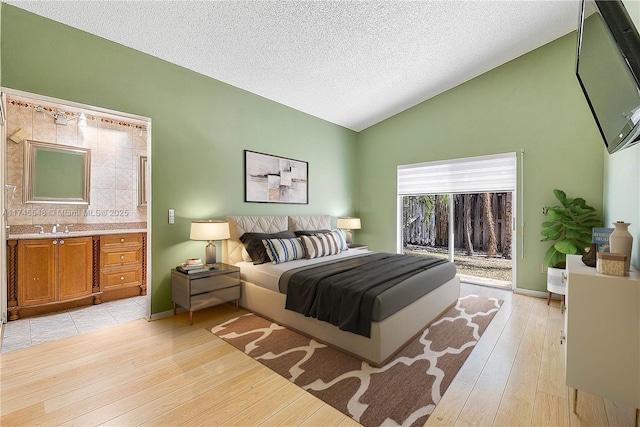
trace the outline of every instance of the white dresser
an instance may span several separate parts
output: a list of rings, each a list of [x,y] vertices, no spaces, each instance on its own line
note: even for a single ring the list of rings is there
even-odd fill
[[[567,287],[564,337],[566,337],[565,353],[566,361],[566,385],[574,389],[574,412],[576,407],[575,399],[578,391],[585,391],[633,408],[640,408],[640,272],[634,270],[627,276],[610,276],[597,273],[595,269],[583,264],[580,256],[570,254],[567,258],[567,268],[568,280]]]

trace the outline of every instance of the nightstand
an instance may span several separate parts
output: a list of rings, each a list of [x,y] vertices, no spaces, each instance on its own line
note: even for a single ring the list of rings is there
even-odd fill
[[[200,309],[235,300],[236,309],[238,309],[240,294],[240,268],[231,265],[220,263],[215,263],[216,268],[205,272],[186,274],[175,269],[171,270],[172,296],[174,316],[178,305],[189,311],[189,323],[193,325],[193,312]]]
[[[349,249],[360,250],[368,250],[368,245],[354,245],[356,244],[349,246]]]

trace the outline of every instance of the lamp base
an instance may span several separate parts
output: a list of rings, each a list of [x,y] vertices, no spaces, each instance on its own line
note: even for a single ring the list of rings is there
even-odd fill
[[[351,230],[347,230],[346,233],[345,239],[347,244],[347,246],[351,246],[353,242],[352,241],[352,234]]]
[[[205,263],[207,264],[211,264],[211,265],[216,263],[216,247],[213,241],[209,241],[209,242],[205,249],[206,256],[205,257]]]

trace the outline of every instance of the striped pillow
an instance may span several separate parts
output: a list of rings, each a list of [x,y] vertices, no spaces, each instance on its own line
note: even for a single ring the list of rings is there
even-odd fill
[[[337,230],[332,230],[331,233],[335,238],[338,244],[341,251],[344,251],[349,249],[344,235],[342,230],[336,229]]]
[[[289,239],[266,239],[262,241],[267,253],[273,264],[277,264],[303,258],[305,257],[305,251],[300,238],[293,238]]]
[[[305,257],[308,259],[338,254],[340,251],[339,245],[335,238],[332,234],[321,234],[316,236],[301,236],[302,242],[306,253]]]

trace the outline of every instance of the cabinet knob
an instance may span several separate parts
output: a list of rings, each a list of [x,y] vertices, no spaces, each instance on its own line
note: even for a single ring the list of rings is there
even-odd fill
[[[125,241],[125,238],[121,238],[120,241],[122,243],[126,242]]]
[[[120,278],[121,281],[125,279],[124,275],[123,277],[122,275]]]
[[[60,243],[61,245],[64,244],[64,240],[60,240]]]
[[[58,241],[57,243],[57,240],[53,240],[52,244],[55,245],[57,245]]]
[[[120,258],[122,260],[124,260],[124,255],[121,255]]]

